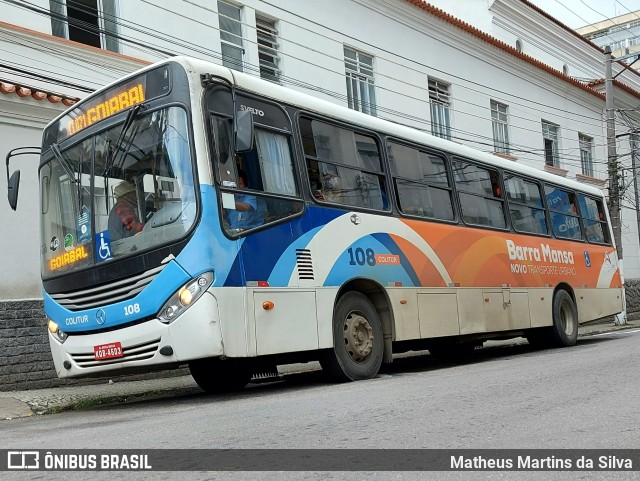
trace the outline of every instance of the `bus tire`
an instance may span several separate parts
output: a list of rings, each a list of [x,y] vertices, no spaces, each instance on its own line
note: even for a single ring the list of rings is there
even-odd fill
[[[381,322],[376,309],[367,297],[359,292],[351,291],[343,295],[336,304],[333,316],[333,332],[334,348],[326,351],[321,359],[322,368],[336,381],[341,382],[370,379],[376,376],[381,366],[383,357],[383,332]]]
[[[560,347],[575,346],[578,336],[578,315],[576,306],[572,298],[568,292],[564,290],[558,290],[554,296],[553,305],[553,323],[551,331],[551,341],[553,346]]]
[[[218,358],[206,358],[204,359],[199,359],[189,362],[189,369],[193,378],[200,388],[207,393],[216,394],[240,390],[248,384],[251,378],[251,372],[248,367],[237,361],[231,360],[222,360]]]

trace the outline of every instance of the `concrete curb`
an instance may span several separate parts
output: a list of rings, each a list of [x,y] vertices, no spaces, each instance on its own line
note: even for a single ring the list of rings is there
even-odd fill
[[[40,414],[48,414],[70,409],[127,402],[136,399],[153,396],[161,396],[165,394],[188,390],[199,392],[199,388],[188,374],[188,376],[160,378],[138,381],[113,382],[105,380],[105,384],[100,384],[80,386],[68,386],[56,388],[0,393],[0,420],[4,420]]]

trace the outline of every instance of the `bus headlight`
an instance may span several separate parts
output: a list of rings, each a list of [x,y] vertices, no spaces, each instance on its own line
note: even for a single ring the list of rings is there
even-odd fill
[[[54,336],[59,342],[64,343],[68,336],[67,334],[60,330],[59,325],[50,319],[48,321],[48,328],[49,332],[53,334]]]
[[[188,282],[175,292],[167,302],[163,306],[158,313],[158,317],[162,322],[169,323],[173,321],[178,317],[191,305],[200,297],[204,294],[213,281],[213,272],[206,272]]]

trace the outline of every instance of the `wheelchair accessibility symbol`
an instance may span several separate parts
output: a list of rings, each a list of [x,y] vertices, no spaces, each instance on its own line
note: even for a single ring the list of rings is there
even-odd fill
[[[107,260],[111,258],[110,242],[110,238],[109,231],[107,230],[95,234],[96,258],[97,262],[101,262]]]

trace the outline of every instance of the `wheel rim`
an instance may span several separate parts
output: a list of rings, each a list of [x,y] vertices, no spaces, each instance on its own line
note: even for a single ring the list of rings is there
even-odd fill
[[[565,300],[562,303],[560,310],[560,326],[563,331],[570,337],[573,333],[575,328],[576,322],[575,316],[573,311],[569,302]]]
[[[374,339],[373,330],[367,318],[359,311],[351,311],[346,317],[344,322],[343,331],[345,347],[350,357],[356,362],[364,362],[372,352]]]

